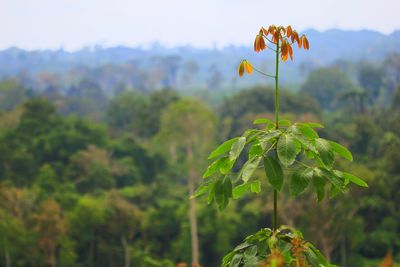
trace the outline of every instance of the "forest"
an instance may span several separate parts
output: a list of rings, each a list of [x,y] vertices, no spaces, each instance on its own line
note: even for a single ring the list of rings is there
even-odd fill
[[[272,215],[272,188],[266,187],[229,204],[224,212],[220,212],[215,204],[208,205],[204,198],[190,199],[189,189],[199,183],[208,164],[207,157],[218,144],[243,133],[258,117],[273,118],[274,106],[274,90],[271,83],[258,81],[231,91],[212,88],[222,84],[229,89],[229,83],[221,83],[222,76],[211,78],[205,90],[178,90],[170,82],[140,87],[119,82],[118,77],[135,77],[137,70],[118,64],[114,66],[105,65],[67,78],[47,72],[33,75],[34,81],[22,72],[17,75],[5,75],[0,82],[0,266],[124,267],[191,266],[189,202],[196,201],[200,261],[202,266],[219,266],[222,257],[246,236],[271,223]],[[330,130],[318,129],[318,135],[340,142],[353,152],[354,164],[340,160],[336,163],[368,181],[368,188],[352,187],[340,196],[317,203],[315,194],[305,194],[295,199],[289,193],[288,184],[284,184],[279,216],[282,221],[301,230],[308,239],[318,246],[328,260],[341,266],[368,267],[378,266],[387,255],[393,255],[396,262],[400,262],[400,145],[400,54],[387,53],[380,61],[361,61],[337,60],[324,66],[310,66],[295,86],[287,82],[281,90],[280,107],[284,119],[320,123]],[[165,65],[167,78],[177,70],[173,65]],[[262,170],[253,174],[266,180]]]

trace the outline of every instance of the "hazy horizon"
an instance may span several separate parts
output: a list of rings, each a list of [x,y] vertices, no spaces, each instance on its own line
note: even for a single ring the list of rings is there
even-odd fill
[[[335,1],[326,1],[308,0],[289,3],[277,13],[268,12],[271,7],[266,1],[250,0],[244,3],[237,0],[202,1],[164,0],[142,2],[125,0],[88,0],[71,3],[67,0],[52,1],[48,0],[27,1],[19,0],[10,1],[0,0],[0,14],[3,22],[0,26],[0,51],[13,46],[28,50],[57,49],[62,48],[67,51],[75,51],[85,47],[92,47],[98,45],[105,47],[121,46],[138,47],[147,47],[156,42],[168,47],[189,45],[200,48],[223,47],[229,45],[250,45],[259,27],[274,23],[290,24],[300,31],[311,29],[322,31],[331,29],[352,30],[370,30],[388,34],[400,28],[400,24],[395,11],[400,9],[400,2],[393,0],[383,0],[377,5],[366,5],[365,1],[355,0],[348,2],[343,0]]]
[[[123,47],[135,49],[151,50],[160,47],[167,49],[171,49],[183,47],[190,47],[196,49],[223,49],[232,46],[252,46],[252,39],[250,42],[241,44],[228,43],[221,46],[215,44],[207,46],[199,46],[195,44],[188,43],[176,44],[169,45],[158,40],[155,40],[146,44],[126,44],[118,43],[107,45],[108,44],[95,43],[89,44],[79,47],[72,49],[65,48],[64,46],[55,47],[33,48],[27,48],[16,45],[2,48],[0,48],[0,51],[6,51],[4,50],[15,48],[27,51],[55,51],[60,50],[72,53],[75,52],[87,49],[98,49],[96,48],[104,49],[120,47]],[[351,30],[338,28],[331,28],[324,30],[318,30],[313,28],[309,28],[304,30],[304,32],[311,31],[316,31],[320,33],[323,33],[335,30],[351,32],[367,31],[376,33],[381,34],[385,36],[389,36],[395,32],[400,31],[400,28],[396,29],[389,33],[384,33],[379,31],[368,29]]]

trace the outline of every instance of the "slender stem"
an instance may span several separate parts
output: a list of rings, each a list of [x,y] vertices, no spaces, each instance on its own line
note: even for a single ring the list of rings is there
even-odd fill
[[[275,45],[275,44],[272,40],[267,37],[267,35],[263,34],[264,38],[269,42],[270,42],[270,43]],[[274,49],[274,51],[275,51],[275,50]]]
[[[273,231],[275,232],[277,229],[277,191],[278,190],[274,189],[274,206],[273,223]]]
[[[275,84],[275,113],[276,129],[278,129],[279,125],[278,126],[279,118],[279,88],[278,90],[279,82],[279,38],[276,45],[277,46],[276,59],[276,65]]]
[[[279,82],[278,84],[279,78],[279,40],[278,38],[276,45],[276,60],[275,81],[275,113],[276,129],[280,128],[279,127]],[[273,225],[273,231],[277,231],[277,223],[278,211],[277,207],[278,193],[276,189],[274,189],[274,204]],[[277,159],[277,151],[275,148],[275,155]]]
[[[275,78],[275,76],[273,75],[268,74],[263,72],[255,67],[249,62],[247,60],[247,64],[249,64],[252,68],[253,70],[263,75],[271,78]]]
[[[253,67],[254,70],[259,73],[263,75],[271,78],[275,78],[275,76],[267,74]]]
[[[304,166],[304,167],[311,168],[312,168],[312,167],[300,161],[296,160],[294,161],[296,162]]]

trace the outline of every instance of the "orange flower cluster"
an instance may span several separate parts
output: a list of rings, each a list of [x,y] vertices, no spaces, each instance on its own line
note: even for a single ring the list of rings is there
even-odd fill
[[[239,63],[238,72],[240,77],[243,76],[245,70],[248,74],[251,74],[253,70],[253,68],[251,64],[246,60],[242,60],[240,64]]]
[[[297,238],[293,238],[291,241],[292,246],[291,251],[294,259],[293,264],[293,266],[300,267],[306,267],[308,266],[306,261],[305,258],[304,252],[307,250],[307,242],[301,239]]]
[[[254,43],[254,49],[257,53],[265,49],[266,47],[266,46],[263,34],[263,30],[262,28],[259,32],[258,36],[257,34]]]
[[[394,266],[393,255],[391,251],[389,251],[386,255],[385,257],[379,266],[380,267],[392,267]]]
[[[265,262],[260,263],[260,267],[283,267],[285,263],[285,260],[282,253],[277,249],[273,249]]]
[[[257,53],[269,48],[276,52],[276,53],[280,53],[281,60],[285,63],[289,57],[293,61],[293,52],[292,45],[297,43],[298,47],[307,50],[309,49],[309,42],[306,36],[303,33],[301,36],[289,25],[288,27],[271,25],[267,28],[262,27],[259,32],[256,36],[254,43],[254,49]],[[248,74],[252,74],[252,67],[248,61],[242,60],[238,68],[239,76],[243,76],[245,69]],[[272,48],[265,43],[268,42],[276,46]]]
[[[290,57],[293,61],[293,51],[291,45],[297,43],[299,48],[303,48],[308,51],[309,47],[309,43],[307,38],[304,34],[299,37],[297,31],[293,30],[290,25],[286,27],[281,26],[269,25],[268,29],[262,28],[256,38],[255,43],[262,43],[258,40],[261,38],[266,38],[271,42],[277,45],[278,49],[278,40],[280,44],[281,54],[282,61],[286,61]],[[256,48],[255,46],[255,51],[258,52],[266,48],[258,45]],[[267,38],[270,34],[273,40]]]

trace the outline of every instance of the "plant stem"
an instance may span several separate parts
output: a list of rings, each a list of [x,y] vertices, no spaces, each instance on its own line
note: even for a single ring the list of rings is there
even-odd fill
[[[275,83],[275,113],[276,129],[278,129],[279,125],[278,126],[279,118],[279,92],[278,88],[279,84],[279,41],[278,39],[276,46],[277,47],[276,52],[276,64]]]
[[[278,190],[274,189],[274,206],[273,223],[273,231],[275,232],[277,229],[277,191]]]
[[[275,117],[276,129],[280,128],[279,127],[279,92],[278,88],[279,84],[279,40],[278,38],[276,45],[276,57],[275,84]],[[274,203],[273,224],[273,231],[277,231],[277,216],[278,218],[277,202],[278,196],[277,198],[278,193],[276,189],[274,189]],[[276,158],[278,158],[277,151],[277,149],[275,149],[275,154]]]

